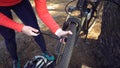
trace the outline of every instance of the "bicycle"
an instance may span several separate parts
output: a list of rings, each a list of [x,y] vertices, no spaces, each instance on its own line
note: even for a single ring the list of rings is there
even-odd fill
[[[56,36],[51,36],[53,38],[57,39],[58,41],[56,51],[57,51],[55,63],[54,65],[56,66],[51,68],[67,68],[69,67],[70,59],[71,61],[72,52],[77,40],[79,35],[81,35],[82,32],[87,37],[88,32],[90,32],[90,31],[96,22],[97,18],[98,19],[100,15],[100,13],[104,4],[105,3],[103,2],[108,0],[96,0],[96,2],[91,2],[87,0],[78,0],[77,1],[75,8],[74,6],[70,6],[69,8],[68,5],[71,3],[75,1],[77,0],[75,0],[70,1],[67,5],[66,4],[65,10],[68,15],[66,18],[66,20],[63,25],[63,28],[61,29],[66,30],[71,30],[73,34],[68,36],[66,39],[66,37],[62,37],[66,43],[67,44],[63,44],[63,43],[59,41],[62,38],[54,37]],[[110,2],[111,2],[119,6],[120,6],[120,5],[112,0],[113,1],[108,1]],[[80,12],[76,15],[72,14],[75,12]],[[44,35],[46,35],[50,36],[51,35],[47,34],[44,33]],[[90,5],[91,7],[88,6]],[[66,8],[68,7],[68,9]]]
[[[60,42],[58,42],[56,51],[57,51],[56,65],[55,68],[68,68],[72,54],[72,53],[74,46],[75,45],[79,35],[80,35],[81,31],[87,38],[87,35],[90,30],[94,25],[97,19],[98,17],[99,19],[99,14],[101,9],[102,9],[103,4],[103,0],[96,0],[96,2],[92,2],[88,0],[78,0],[75,7],[73,6],[68,7],[69,4],[77,0],[73,0],[71,1],[66,5],[65,10],[68,15],[65,22],[64,21],[63,28],[61,29],[66,30],[71,30],[73,34],[68,36],[69,37],[65,38],[66,44],[64,44]],[[74,13],[78,12],[76,16]]]

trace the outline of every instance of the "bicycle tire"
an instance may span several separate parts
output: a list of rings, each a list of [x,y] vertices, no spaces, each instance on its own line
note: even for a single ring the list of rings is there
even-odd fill
[[[75,42],[76,38],[77,28],[75,23],[71,23],[69,26],[71,27],[69,27],[70,29],[68,30],[71,30],[73,34],[68,36],[67,40],[66,45],[63,46],[65,46],[61,59],[57,65],[56,64],[56,68],[68,68],[72,54]]]

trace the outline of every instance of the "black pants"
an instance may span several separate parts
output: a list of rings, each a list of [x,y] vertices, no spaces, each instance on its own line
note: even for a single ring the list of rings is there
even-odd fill
[[[10,10],[13,10],[16,14],[22,21],[25,25],[31,26],[37,29],[39,29],[40,32],[40,29],[38,25],[37,20],[32,8],[31,3],[30,5],[29,0],[23,0],[22,2],[16,5],[12,6],[4,7],[0,7],[0,12],[7,16],[8,17],[12,19],[12,15]],[[15,34],[14,30],[1,26],[0,27],[0,34],[4,37],[6,46],[8,51],[12,57],[12,59],[18,59],[17,56],[16,49],[17,51],[15,38]],[[46,50],[46,48],[43,36],[41,34],[39,35],[34,37],[35,40],[41,48],[41,49],[44,53]]]

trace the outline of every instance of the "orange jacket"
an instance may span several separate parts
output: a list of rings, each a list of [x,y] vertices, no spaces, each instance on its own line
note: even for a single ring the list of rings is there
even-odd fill
[[[35,7],[38,14],[39,18],[41,18],[41,19],[50,29],[53,33],[55,33],[57,29],[61,28],[59,26],[52,17],[49,13],[47,9],[46,0],[34,0],[35,2]],[[21,32],[21,31],[23,27],[23,25],[15,22],[16,21],[14,21],[10,19],[6,16],[4,14],[0,13],[0,25],[13,29],[19,32]],[[11,6],[19,3],[20,2],[22,1],[20,0],[0,0],[0,6]]]

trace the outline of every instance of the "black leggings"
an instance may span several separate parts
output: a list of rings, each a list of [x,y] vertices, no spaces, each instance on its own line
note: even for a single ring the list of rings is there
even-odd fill
[[[25,25],[31,26],[39,30],[40,32],[40,29],[38,25],[37,20],[31,5],[29,1],[27,0],[23,0],[22,2],[16,5],[7,7],[0,7],[0,12],[7,16],[8,17],[12,19],[12,15],[10,10],[12,9],[16,14],[22,21]],[[18,59],[17,56],[16,49],[17,51],[15,38],[15,34],[14,30],[1,26],[0,27],[0,34],[4,37],[6,46],[8,51],[12,57],[12,59]],[[37,43],[41,48],[42,51],[45,52],[47,50],[46,47],[44,39],[42,35],[42,34],[39,35],[34,37],[34,38]]]

